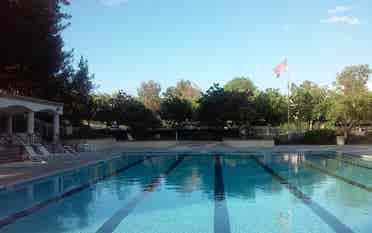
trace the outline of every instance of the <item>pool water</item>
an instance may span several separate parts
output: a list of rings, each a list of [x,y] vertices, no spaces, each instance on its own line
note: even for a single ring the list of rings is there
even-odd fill
[[[368,233],[372,232],[372,163],[342,155],[316,152],[312,153],[201,154],[131,155],[124,155],[112,160],[17,186],[0,192],[0,232],[9,233],[171,233],[317,233],[351,232]]]

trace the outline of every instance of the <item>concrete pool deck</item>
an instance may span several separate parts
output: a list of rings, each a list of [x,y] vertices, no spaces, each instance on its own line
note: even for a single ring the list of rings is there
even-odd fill
[[[191,142],[177,142],[170,141],[162,143],[156,142],[138,142],[132,143],[124,142],[102,148],[98,148],[93,152],[83,152],[76,155],[56,155],[54,159],[50,159],[45,163],[27,161],[27,162],[12,163],[0,165],[0,189],[22,183],[70,170],[96,163],[104,160],[108,160],[122,153],[128,152],[128,155],[136,156],[136,152],[141,153],[154,153],[159,152],[180,153],[185,152],[194,153],[198,152],[203,153],[227,153],[232,152],[237,153],[254,152],[258,150],[261,152],[295,152],[318,151],[333,151],[347,154],[366,159],[372,159],[372,145],[354,145],[336,146],[332,145],[326,146],[307,145],[259,146],[259,147],[250,145],[245,147],[244,144],[228,144],[224,142],[199,142],[195,141]]]

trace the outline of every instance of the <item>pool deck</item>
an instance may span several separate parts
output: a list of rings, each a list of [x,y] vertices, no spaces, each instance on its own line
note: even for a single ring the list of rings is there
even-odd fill
[[[248,147],[241,146],[235,147],[228,145],[223,142],[183,142],[171,143],[167,142],[162,146],[158,143],[156,147],[152,147],[150,143],[144,144],[138,143],[134,146],[129,146],[125,143],[108,148],[91,152],[85,152],[74,155],[56,155],[53,159],[49,159],[46,163],[34,162],[24,162],[4,164],[0,165],[0,190],[25,182],[62,172],[75,169],[102,161],[111,159],[123,152],[134,156],[138,153],[151,153],[162,152],[179,153],[183,152],[215,153],[227,153],[231,152],[238,153],[253,152],[259,150],[262,152],[295,152],[318,151],[334,151],[342,153],[346,153],[355,157],[372,159],[372,145],[364,145],[326,146],[292,145],[284,146]]]

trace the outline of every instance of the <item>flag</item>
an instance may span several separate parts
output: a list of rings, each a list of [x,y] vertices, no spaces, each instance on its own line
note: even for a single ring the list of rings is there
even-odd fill
[[[286,57],[283,61],[274,68],[274,73],[276,74],[277,78],[279,78],[281,74],[281,73],[289,71],[288,70],[287,58]]]

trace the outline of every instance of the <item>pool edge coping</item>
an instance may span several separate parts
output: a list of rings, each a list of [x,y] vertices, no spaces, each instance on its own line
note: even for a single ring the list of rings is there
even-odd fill
[[[7,191],[9,191],[16,188],[17,186],[21,186],[35,181],[44,179],[50,177],[60,175],[86,167],[87,167],[112,160],[116,158],[117,157],[121,157],[120,155],[116,156],[112,156],[115,154],[121,153],[123,152],[113,152],[108,158],[104,159],[97,160],[91,161],[86,162],[79,165],[66,168],[63,168],[59,169],[36,176],[28,178],[17,180],[19,181],[10,182],[9,184],[1,185],[0,186],[0,192]]]
[[[32,182],[61,174],[66,173],[77,170],[82,168],[92,166],[104,162],[110,161],[116,158],[124,156],[128,154],[142,153],[147,155],[168,154],[205,154],[228,153],[240,154],[249,153],[258,153],[262,154],[267,153],[279,153],[310,152],[328,152],[346,154],[361,159],[362,156],[346,152],[338,151],[333,148],[332,149],[318,148],[319,149],[312,148],[308,148],[298,149],[292,148],[292,150],[286,148],[275,150],[275,147],[270,148],[266,147],[253,147],[249,148],[235,148],[234,150],[230,149],[204,150],[199,151],[191,150],[136,150],[124,150],[111,152],[105,151],[97,151],[95,152],[110,153],[106,158],[90,161],[84,162],[75,166],[64,168],[59,169],[36,176],[31,177],[17,180],[13,182],[9,182],[8,184],[0,184],[0,192],[4,192],[14,190],[17,186],[21,186]]]

